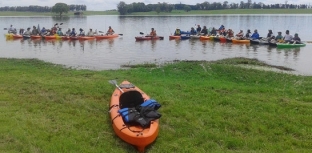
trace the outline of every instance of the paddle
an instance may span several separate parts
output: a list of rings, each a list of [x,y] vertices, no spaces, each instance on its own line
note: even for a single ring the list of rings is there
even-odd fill
[[[117,85],[117,81],[115,80],[109,80],[108,82],[113,85],[114,85],[123,93],[125,92]]]
[[[155,37],[159,37],[160,40],[163,40],[165,38],[162,36],[157,36]],[[147,35],[144,37],[152,37],[154,36]],[[144,35],[144,33],[142,32],[139,33],[142,35]]]

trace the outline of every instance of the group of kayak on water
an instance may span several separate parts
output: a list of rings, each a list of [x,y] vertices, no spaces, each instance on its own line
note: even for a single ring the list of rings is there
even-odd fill
[[[209,29],[205,26],[204,25],[202,29],[199,24],[198,26],[197,24],[197,28],[191,27],[191,30],[188,32],[184,32],[177,28],[174,33],[175,36],[179,36],[185,34],[191,35],[210,36],[215,36],[224,37],[229,39],[248,40],[257,40],[261,39],[270,42],[274,43],[278,42],[289,43],[301,43],[301,40],[297,32],[294,36],[290,35],[289,30],[286,30],[286,34],[282,37],[282,32],[278,32],[277,36],[274,35],[272,30],[268,30],[268,33],[266,38],[260,37],[259,33],[258,32],[256,28],[253,33],[252,35],[250,29],[247,30],[246,34],[244,34],[243,30],[240,30],[235,36],[233,30],[231,29],[226,30],[224,26],[225,25],[221,25],[219,29],[217,29],[213,27]]]
[[[28,27],[26,31],[25,32],[23,28],[19,30],[19,35],[28,36],[36,35],[45,36],[51,36],[56,34],[59,36],[68,36],[72,37],[79,36],[84,36],[93,37],[97,35],[98,35],[97,30],[93,31],[91,28],[87,34],[85,34],[85,31],[81,28],[79,29],[79,33],[76,32],[75,28],[70,29],[70,28],[64,33],[62,32],[62,28],[59,27],[58,24],[56,24],[50,29],[46,29],[44,26],[41,30],[36,27],[37,26],[33,26],[33,29],[29,28]],[[17,34],[17,29],[12,26],[14,25],[10,25],[10,28],[8,29],[8,33]],[[112,35],[115,33],[113,29],[112,29],[110,25],[109,28],[105,35]],[[102,33],[101,35],[103,35]]]
[[[213,27],[208,29],[204,25],[202,29],[200,25],[197,25],[197,28],[191,27],[191,30],[186,32],[182,31],[178,28],[175,30],[174,35],[177,36],[184,35],[182,34],[201,36],[209,36],[224,37],[228,39],[247,40],[262,40],[273,43],[279,42],[282,43],[295,43],[299,44],[302,43],[300,38],[297,32],[294,36],[290,35],[289,29],[285,31],[286,35],[282,36],[282,32],[278,32],[276,36],[274,35],[272,30],[268,30],[267,37],[260,37],[260,36],[256,28],[253,33],[248,29],[245,35],[242,29],[235,36],[233,30],[231,29],[226,30],[224,25],[221,25],[219,29]],[[81,27],[78,34],[75,29],[76,28],[69,29],[64,33],[62,32],[62,28],[59,27],[57,23],[50,29],[46,29],[44,26],[41,30],[34,25],[31,31],[29,27],[25,32],[23,28],[19,30],[19,34],[25,36],[30,36],[34,35],[47,36],[55,35],[56,34],[60,36],[68,36],[72,37],[79,36],[84,36],[93,37],[98,35],[97,30],[93,31],[91,28],[86,35],[85,32]],[[17,34],[17,31],[12,24],[8,30],[8,34],[9,33]],[[155,28],[151,28],[151,33],[146,37],[153,37],[157,36]],[[112,29],[110,25],[105,35],[112,35],[116,32]],[[104,33],[101,30],[100,33]],[[102,35],[104,34],[99,34]]]

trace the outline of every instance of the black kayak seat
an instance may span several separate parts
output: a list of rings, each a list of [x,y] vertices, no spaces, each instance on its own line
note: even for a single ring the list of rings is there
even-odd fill
[[[144,99],[142,95],[139,91],[135,90],[132,90],[122,93],[119,99],[119,105],[120,109],[126,108],[130,108],[135,107],[141,105],[144,101]]]

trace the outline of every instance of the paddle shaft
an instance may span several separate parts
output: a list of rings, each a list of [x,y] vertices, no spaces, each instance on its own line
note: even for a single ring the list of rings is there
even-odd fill
[[[123,93],[125,92],[117,85],[117,81],[115,80],[109,80],[109,84],[110,83],[114,85]]]
[[[116,83],[115,85],[123,94],[124,92]]]

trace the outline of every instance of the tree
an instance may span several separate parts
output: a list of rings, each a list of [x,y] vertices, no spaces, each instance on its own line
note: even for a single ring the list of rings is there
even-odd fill
[[[185,5],[184,8],[185,11],[187,12],[191,11],[191,7],[187,5]]]
[[[118,11],[120,14],[121,15],[125,15],[127,13],[128,9],[128,8],[126,3],[122,1],[120,1],[120,2],[117,6]]]
[[[252,0],[248,0],[247,3],[247,7],[248,9],[251,8],[252,2]]]
[[[67,4],[63,3],[56,3],[52,8],[52,12],[57,13],[59,13],[60,17],[61,17],[63,13],[68,13],[69,9],[69,6]]]
[[[155,11],[157,12],[158,15],[161,11],[160,6],[158,6]]]
[[[228,1],[224,1],[223,4],[223,9],[226,9],[228,6]]]

